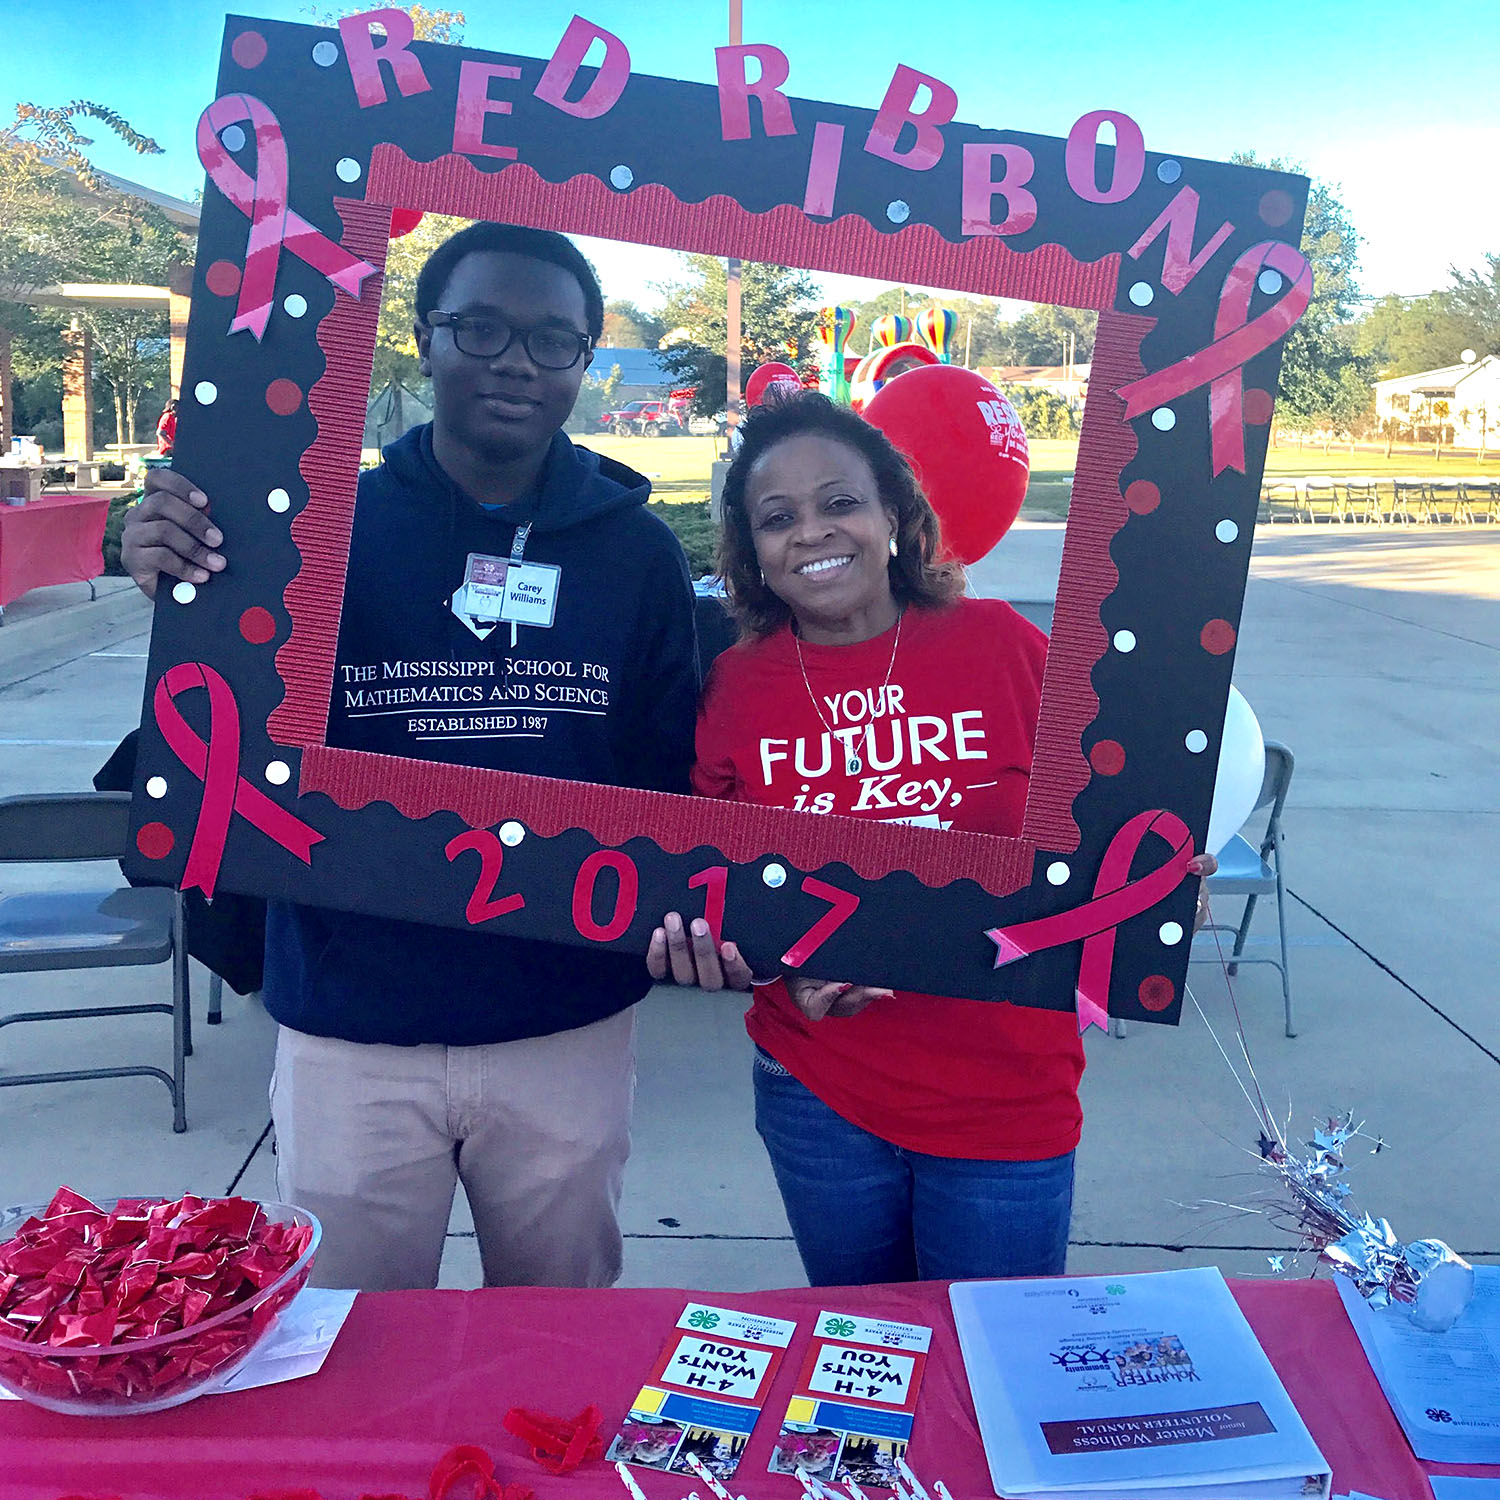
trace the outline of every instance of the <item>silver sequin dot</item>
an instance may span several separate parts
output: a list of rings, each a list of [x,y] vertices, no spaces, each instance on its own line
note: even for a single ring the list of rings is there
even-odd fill
[[[356,182],[362,174],[362,168],[359,162],[350,157],[345,157],[338,160],[335,166],[335,172],[339,179],[346,183]]]
[[[611,169],[609,177],[612,186],[619,190],[623,191],[631,187],[634,180],[633,172],[627,165],[619,164]]]
[[[217,398],[217,387],[210,381],[199,381],[194,388],[194,396],[198,403],[204,405],[212,405]]]
[[[1152,287],[1144,281],[1134,283],[1130,288],[1128,295],[1132,304],[1139,307],[1146,307],[1152,302],[1154,295]]]
[[[1169,184],[1178,180],[1182,172],[1181,164],[1177,161],[1172,159],[1166,159],[1159,163],[1156,172],[1159,181]]]
[[[339,49],[333,42],[325,40],[315,44],[311,52],[311,57],[315,64],[321,67],[328,67],[336,63],[339,57]]]
[[[152,776],[146,783],[147,794],[154,799],[160,799],[166,796],[168,789],[168,785],[164,777],[158,776]]]
[[[522,824],[514,820],[510,820],[501,825],[498,835],[502,844],[508,847],[515,847],[524,839],[526,831]]]
[[[1056,861],[1048,865],[1046,872],[1046,877],[1049,883],[1055,886],[1059,886],[1066,883],[1070,877],[1071,871],[1066,862]]]
[[[220,134],[220,141],[229,152],[237,152],[245,146],[247,137],[241,126],[237,124],[230,124]]]
[[[1282,278],[1278,272],[1273,269],[1268,268],[1261,271],[1257,279],[1257,285],[1261,292],[1270,295],[1279,292],[1283,286]]]
[[[1113,644],[1116,650],[1122,653],[1129,653],[1135,649],[1137,641],[1133,632],[1123,629],[1115,633],[1113,640]]]
[[[1182,940],[1184,933],[1182,926],[1175,922],[1166,922],[1159,930],[1159,937],[1162,943],[1167,946],[1174,946]]]
[[[1161,407],[1153,411],[1151,418],[1152,424],[1157,430],[1165,432],[1172,430],[1176,424],[1176,416],[1170,407]]]
[[[1184,741],[1185,746],[1190,753],[1201,754],[1208,746],[1208,737],[1205,732],[1200,729],[1194,729],[1187,734]]]
[[[184,605],[192,603],[196,597],[197,591],[195,585],[187,581],[180,581],[172,588],[172,596],[175,602]]]
[[[283,300],[283,308],[287,315],[298,320],[306,314],[308,305],[305,298],[298,294],[292,293]]]
[[[1215,528],[1215,536],[1221,543],[1228,544],[1234,542],[1239,534],[1239,528],[1233,520],[1226,518],[1218,522]]]
[[[764,883],[769,887],[774,889],[782,886],[786,881],[787,873],[784,867],[776,862],[766,866],[762,875]]]
[[[887,208],[887,218],[894,223],[905,223],[910,215],[910,207],[905,201],[897,199],[891,202]]]
[[[275,786],[285,785],[290,778],[291,772],[290,768],[284,761],[274,760],[267,764],[264,774],[267,782]]]

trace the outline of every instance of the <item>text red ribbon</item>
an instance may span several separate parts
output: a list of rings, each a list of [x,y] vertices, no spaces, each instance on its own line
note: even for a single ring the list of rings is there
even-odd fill
[[[351,254],[287,207],[289,176],[286,146],[279,122],[267,105],[247,94],[228,94],[217,99],[201,114],[196,132],[199,158],[214,185],[251,221],[236,313],[229,332],[249,329],[258,341],[262,338],[270,316],[280,252],[284,246],[357,300],[365,277],[375,274],[375,267]],[[256,174],[253,179],[242,169],[222,143],[219,134],[229,126],[245,123],[253,127],[256,145]]]
[[[1186,358],[1117,389],[1126,402],[1125,418],[1131,419],[1206,384],[1210,386],[1210,418],[1213,475],[1230,468],[1245,472],[1242,366],[1288,332],[1308,306],[1313,288],[1312,269],[1296,247],[1270,240],[1250,247],[1233,265],[1221,289],[1212,343]],[[1253,319],[1249,318],[1250,300],[1261,270],[1273,269],[1286,280],[1283,296]]]
[[[232,816],[236,812],[307,865],[312,847],[325,837],[272,800],[240,776],[240,715],[230,684],[213,668],[195,661],[174,665],[157,681],[153,703],[156,722],[171,751],[204,786],[199,817],[183,875],[182,890],[199,889],[212,898]],[[184,721],[173,700],[181,693],[201,686],[209,694],[210,724],[208,744]]]
[[[1117,926],[1155,906],[1179,886],[1194,855],[1190,833],[1182,819],[1170,811],[1154,810],[1136,815],[1115,834],[1101,863],[1091,900],[1071,909],[1004,929],[991,929],[986,934],[997,944],[996,969],[1043,950],[1082,940],[1084,944],[1076,995],[1080,1035],[1093,1025],[1107,1030],[1107,1008]],[[1170,851],[1165,861],[1142,877],[1130,879],[1130,868],[1146,835],[1155,834],[1167,843]]]

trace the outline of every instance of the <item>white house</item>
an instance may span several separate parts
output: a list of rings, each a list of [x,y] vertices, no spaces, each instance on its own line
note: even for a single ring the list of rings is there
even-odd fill
[[[1379,423],[1389,419],[1418,426],[1435,427],[1440,419],[1444,428],[1452,431],[1451,443],[1460,447],[1477,447],[1500,443],[1500,357],[1488,354],[1480,359],[1375,382],[1376,416]],[[1439,402],[1446,403],[1447,413],[1441,416],[1433,408]]]

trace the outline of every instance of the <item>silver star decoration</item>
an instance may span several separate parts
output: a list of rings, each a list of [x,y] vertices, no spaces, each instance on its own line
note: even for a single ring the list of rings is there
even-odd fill
[[[1272,1273],[1279,1275],[1283,1273],[1284,1269],[1284,1256],[1280,1255],[1273,1255],[1268,1257],[1269,1262]]]

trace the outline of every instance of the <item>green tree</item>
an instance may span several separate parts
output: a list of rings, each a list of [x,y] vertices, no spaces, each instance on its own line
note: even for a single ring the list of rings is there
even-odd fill
[[[1378,300],[1354,327],[1355,350],[1371,359],[1378,379],[1412,374],[1453,364],[1464,347],[1478,347],[1479,341],[1472,325],[1456,310],[1448,292],[1438,291],[1421,297],[1406,299],[1392,294]]]
[[[466,17],[463,11],[431,10],[420,4],[403,7],[412,20],[415,40],[455,45],[462,42]],[[360,14],[369,7],[356,6],[342,11],[321,10],[311,5],[305,8],[318,25],[334,26],[341,17],[349,17]],[[378,21],[374,27],[379,35],[384,33],[384,27]]]
[[[1464,347],[1472,347],[1480,354],[1500,354],[1500,254],[1489,253],[1484,256],[1485,266],[1466,273],[1450,267],[1453,284],[1446,292],[1455,314],[1470,328],[1471,336]]]
[[[1091,361],[1097,322],[1097,312],[1041,304],[1037,304],[1011,325],[1010,332],[1017,363],[1036,365],[1063,365],[1070,357],[1075,364]]]
[[[601,432],[599,419],[605,411],[611,410],[616,404],[616,397],[622,374],[619,364],[615,364],[603,376],[597,376],[592,369],[584,379],[572,411],[563,429],[572,434],[597,435]]]
[[[1042,388],[1021,386],[1010,389],[1007,393],[1028,437],[1033,439],[1048,438],[1066,439],[1075,436],[1079,430],[1077,415],[1063,398],[1051,391]]]
[[[655,349],[667,331],[660,318],[643,310],[633,301],[626,299],[611,299],[605,303],[602,344],[610,347]]]
[[[419,394],[426,394],[426,381],[420,374],[414,328],[415,290],[419,272],[433,250],[470,221],[427,213],[413,231],[389,242],[371,379],[371,396],[397,381]]]
[[[668,330],[660,359],[678,385],[695,385],[694,409],[702,415],[723,411],[727,398],[727,279],[725,261],[707,255],[683,255],[683,276],[658,288],[665,296],[659,319]],[[811,349],[817,306],[815,281],[809,271],[744,261],[741,276],[741,360],[744,373],[769,360],[801,361]]]

